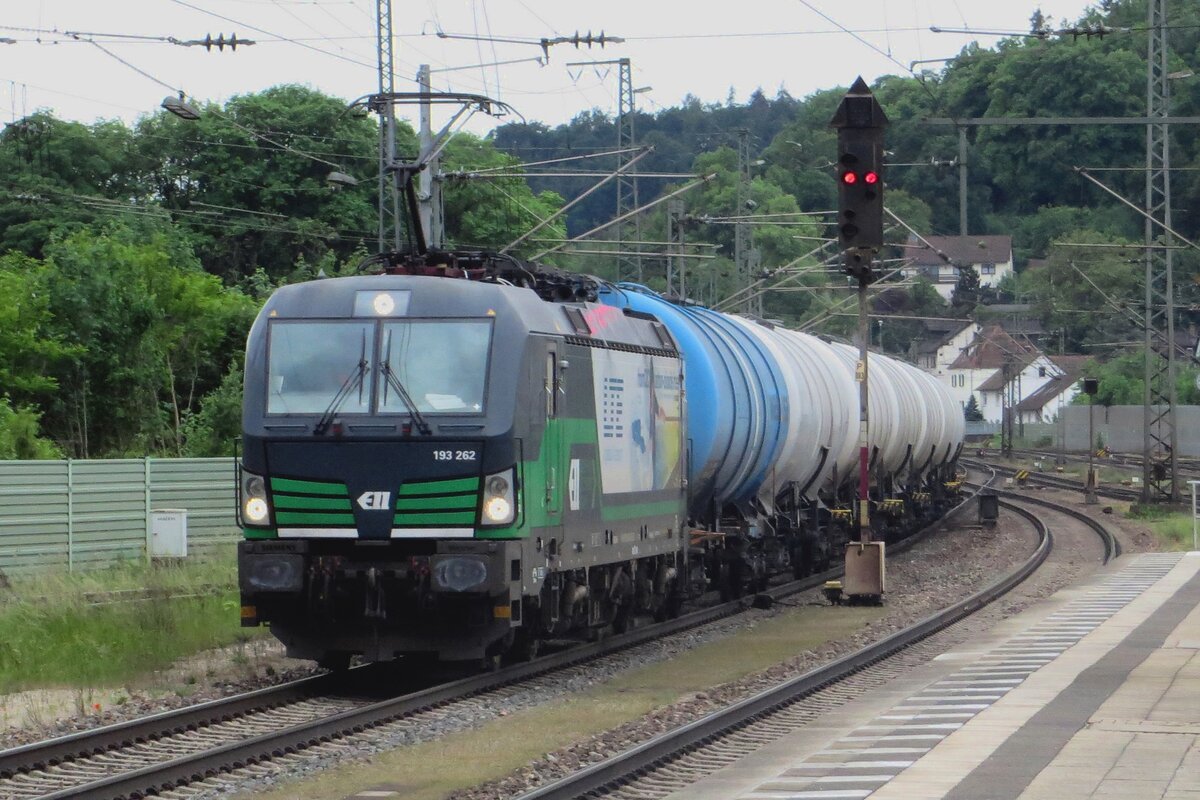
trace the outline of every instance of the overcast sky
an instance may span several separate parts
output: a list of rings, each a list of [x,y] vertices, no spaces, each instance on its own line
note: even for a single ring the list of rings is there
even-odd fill
[[[526,118],[556,125],[591,107],[614,113],[618,86],[615,68],[603,66],[570,67],[568,62],[631,58],[635,87],[651,87],[637,96],[638,108],[652,111],[678,104],[689,92],[706,102],[723,102],[731,90],[740,102],[759,86],[771,97],[781,88],[800,98],[818,89],[849,84],[858,73],[869,81],[883,74],[907,74],[912,61],[952,57],[974,37],[990,47],[997,37],[930,32],[930,26],[978,31],[1026,31],[1036,2],[1019,0],[756,0],[728,4],[630,0],[393,0],[397,91],[411,91],[418,63],[433,66],[435,88],[485,94],[507,102]],[[155,110],[168,90],[182,90],[197,100],[217,100],[287,82],[305,84],[348,100],[376,89],[375,0],[0,0],[0,36],[17,42],[0,45],[0,120],[7,123],[39,108],[85,122],[114,116],[130,121]],[[623,37],[626,43],[588,51],[561,44],[550,49],[549,64],[534,63],[542,49],[527,44],[437,36],[519,39],[565,36],[589,31]],[[173,45],[164,38],[187,40],[233,33],[258,43],[234,52]],[[1052,21],[1073,20],[1090,4],[1081,0],[1046,0],[1040,7]],[[479,118],[470,127],[481,134],[495,123]],[[481,62],[523,61],[481,68]]]

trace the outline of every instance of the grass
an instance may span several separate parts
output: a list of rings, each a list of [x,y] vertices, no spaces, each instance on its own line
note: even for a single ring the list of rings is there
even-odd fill
[[[771,619],[723,640],[709,643],[665,661],[635,670],[586,691],[490,721],[480,727],[376,755],[365,763],[349,764],[269,792],[254,793],[255,800],[293,800],[351,796],[365,790],[393,790],[406,800],[440,800],[456,790],[477,786],[507,775],[549,752],[582,741],[698,692],[761,670],[831,640],[845,637],[886,613],[882,608],[838,608],[805,606]]]
[[[246,633],[240,628],[233,551],[227,547],[204,559],[190,559],[177,566],[157,566],[135,563],[83,572],[41,572],[12,578],[12,589],[0,604],[0,693],[55,687],[109,687],[126,685],[189,654],[246,640]],[[150,589],[157,593],[154,599],[96,605],[87,596],[129,589]]]
[[[1193,542],[1193,523],[1191,514],[1157,506],[1133,505],[1126,516],[1142,522],[1154,533],[1164,550],[1179,551],[1191,550]]]

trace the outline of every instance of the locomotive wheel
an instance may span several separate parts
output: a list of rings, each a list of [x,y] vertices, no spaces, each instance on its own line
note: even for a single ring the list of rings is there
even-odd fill
[[[721,565],[719,580],[720,599],[724,602],[742,597],[744,588],[742,576],[743,571],[741,561],[734,560]]]
[[[513,663],[527,662],[536,659],[540,653],[541,639],[534,633],[523,628],[517,631],[512,645],[508,651],[508,660]]]
[[[623,634],[629,630],[630,622],[632,615],[630,603],[623,603],[615,610],[611,624],[614,633],[619,634]]]
[[[681,611],[683,603],[683,597],[677,588],[673,587],[668,592],[661,604],[655,612],[654,616],[655,622],[661,622],[678,617]]]
[[[344,651],[329,651],[317,659],[317,665],[332,672],[343,672],[349,669],[352,658],[352,654]]]

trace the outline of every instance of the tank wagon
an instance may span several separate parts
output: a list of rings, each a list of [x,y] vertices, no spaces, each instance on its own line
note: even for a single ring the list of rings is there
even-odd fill
[[[626,627],[633,615],[673,616],[687,595],[716,584],[728,596],[762,583],[775,568],[802,572],[822,567],[847,539],[857,455],[857,392],[851,348],[745,318],[674,304],[638,286],[615,286],[497,256],[457,255],[440,268],[390,266],[380,275],[320,280],[281,288],[265,304],[248,337],[239,480],[239,578],[244,626],[268,623],[291,655],[338,667],[356,653],[369,661],[416,654],[448,660],[531,656],[544,639]],[[936,513],[962,442],[962,414],[936,382],[911,366],[880,356],[872,359],[872,461],[880,535],[894,536]]]

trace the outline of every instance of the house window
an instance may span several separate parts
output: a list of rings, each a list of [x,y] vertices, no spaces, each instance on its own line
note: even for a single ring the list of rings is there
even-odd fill
[[[1046,377],[1046,367],[1042,366],[1038,368],[1038,376],[1041,377]]]
[[[996,268],[994,263],[981,263],[980,274],[983,275],[994,275],[996,272]]]
[[[981,393],[981,405],[986,407],[987,403],[987,397],[986,393]]]

